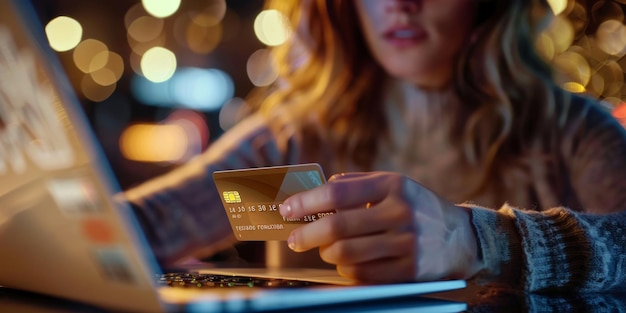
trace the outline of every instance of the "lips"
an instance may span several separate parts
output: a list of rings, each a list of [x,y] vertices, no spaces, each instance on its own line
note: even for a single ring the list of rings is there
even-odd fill
[[[383,33],[383,37],[385,41],[394,46],[398,48],[404,48],[416,45],[425,39],[427,36],[426,32],[421,27],[410,25],[406,25],[404,26],[397,26],[391,27]]]

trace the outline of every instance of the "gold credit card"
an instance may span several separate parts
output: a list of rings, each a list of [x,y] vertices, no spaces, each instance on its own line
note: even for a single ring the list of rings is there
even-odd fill
[[[325,183],[325,177],[319,164],[306,164],[218,171],[213,172],[213,177],[227,215],[236,238],[241,241],[253,241],[286,240],[293,229],[332,213],[321,213],[309,215],[296,219],[285,218],[280,215],[279,209],[285,199],[296,193],[311,189]]]

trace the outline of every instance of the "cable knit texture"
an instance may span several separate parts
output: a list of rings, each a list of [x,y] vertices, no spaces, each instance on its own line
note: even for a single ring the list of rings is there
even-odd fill
[[[590,257],[590,246],[589,239],[585,235],[575,219],[571,218],[567,211],[559,208],[555,208],[542,213],[528,212],[524,214],[515,211],[516,222],[520,235],[524,240],[522,244],[526,262],[526,267],[528,272],[526,285],[529,290],[536,291],[544,291],[548,289],[556,289],[565,287],[572,288],[577,288],[585,283],[586,275],[588,271],[587,267]]]
[[[499,211],[477,207],[472,208],[472,222],[474,225],[480,246],[482,260],[486,269],[481,273],[477,279],[480,283],[485,281],[505,287],[518,286],[521,284],[521,260],[522,256],[521,241],[515,230],[514,218],[511,214],[511,207],[505,206]]]

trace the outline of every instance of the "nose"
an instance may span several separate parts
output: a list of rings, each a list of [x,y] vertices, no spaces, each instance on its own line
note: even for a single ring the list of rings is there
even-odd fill
[[[418,11],[421,5],[422,0],[388,0],[385,4],[385,12],[390,13],[404,12],[407,13],[414,13]]]

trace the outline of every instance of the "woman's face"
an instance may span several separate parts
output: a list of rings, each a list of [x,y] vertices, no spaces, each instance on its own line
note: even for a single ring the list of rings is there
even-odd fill
[[[455,57],[471,33],[477,6],[476,0],[355,0],[363,34],[373,56],[389,75],[411,82],[418,86],[428,88],[438,88],[447,84],[453,70]]]

